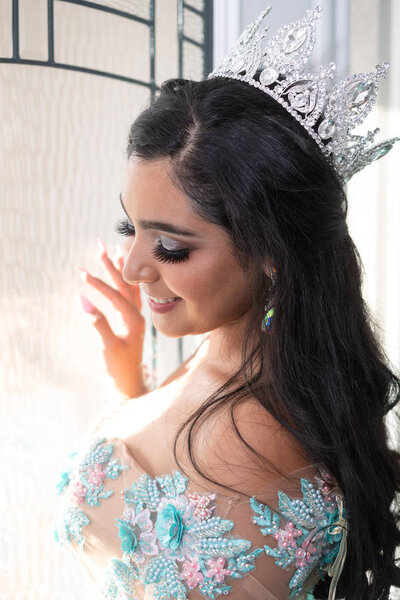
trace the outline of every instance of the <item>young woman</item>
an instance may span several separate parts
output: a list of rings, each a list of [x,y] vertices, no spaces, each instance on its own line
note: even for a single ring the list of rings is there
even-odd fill
[[[155,101],[135,121],[129,132],[126,173],[120,198],[126,217],[117,230],[130,238],[128,256],[114,265],[104,249],[102,259],[115,284],[115,289],[87,273],[86,281],[110,299],[130,329],[126,338],[115,337],[104,316],[85,300],[104,341],[106,364],[125,398],[110,414],[102,415],[63,474],[58,489],[66,499],[56,523],[56,538],[75,549],[107,599],[191,599],[228,595],[232,600],[305,598],[312,591],[314,598],[388,599],[391,585],[400,585],[394,553],[400,543],[399,514],[393,502],[400,486],[399,454],[388,447],[384,417],[400,400],[400,381],[391,370],[373,331],[372,322],[361,294],[360,259],[346,225],[347,204],[341,178],[306,129],[274,98],[240,80],[216,77],[204,81],[168,80]],[[140,291],[148,298],[155,329],[169,337],[207,333],[197,351],[155,390],[147,390],[141,364],[144,328]]]

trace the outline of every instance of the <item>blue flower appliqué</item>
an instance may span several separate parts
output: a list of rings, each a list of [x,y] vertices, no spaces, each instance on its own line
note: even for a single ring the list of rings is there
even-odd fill
[[[121,540],[121,547],[124,553],[131,555],[135,552],[138,544],[137,537],[131,525],[128,523],[119,519],[117,521],[119,524],[119,536]]]
[[[56,494],[61,494],[68,490],[68,505],[62,509],[55,519],[53,532],[55,540],[62,546],[74,540],[82,551],[85,541],[81,528],[90,523],[90,519],[80,507],[86,502],[88,506],[99,506],[101,499],[107,498],[113,494],[112,490],[104,491],[104,482],[107,478],[116,480],[122,471],[131,468],[127,465],[122,465],[116,460],[110,460],[114,449],[114,444],[106,442],[106,438],[99,438],[92,444],[87,452],[80,459],[77,452],[69,453],[70,463],[66,469],[62,471],[59,481],[56,486]]]
[[[158,513],[155,529],[157,536],[162,546],[174,550],[178,548],[182,538],[184,528],[182,515],[179,510],[177,510],[173,504],[169,504]]]
[[[225,536],[235,526],[232,521],[213,515],[215,494],[203,495],[186,493],[187,480],[178,470],[171,475],[153,478],[145,474],[123,493],[125,508],[122,518],[117,520],[121,540],[122,558],[110,563],[102,587],[103,594],[109,600],[118,598],[116,590],[134,589],[134,580],[145,586],[154,585],[152,592],[155,599],[186,600],[191,589],[198,588],[204,597],[213,599],[222,594],[227,594],[231,588],[230,581],[240,578],[253,569],[255,558],[264,551],[260,548],[249,551],[252,543],[248,540]],[[127,600],[134,600],[136,596],[133,590]]]
[[[106,600],[137,600],[136,586],[151,587],[152,596],[157,600],[187,600],[191,590],[196,589],[205,598],[214,600],[219,596],[229,594],[234,580],[242,578],[255,569],[255,560],[262,555],[272,556],[281,568],[296,567],[289,584],[291,600],[304,592],[317,575],[324,579],[339,553],[343,536],[338,525],[342,516],[347,517],[345,508],[339,515],[337,494],[326,488],[320,479],[316,487],[306,479],[301,479],[302,498],[289,498],[284,492],[278,491],[279,510],[258,502],[255,497],[251,498],[249,516],[264,536],[271,535],[276,541],[275,545],[254,548],[249,540],[233,536],[234,522],[215,515],[215,494],[188,493],[187,480],[178,470],[171,474],[153,478],[145,473],[121,494],[124,508],[121,518],[115,520],[121,544],[121,556],[110,558],[101,589]],[[112,459],[114,445],[102,438],[96,440],[85,454],[72,453],[70,466],[62,472],[56,488],[58,494],[65,493],[68,500],[56,518],[54,534],[57,542],[64,544],[73,540],[83,550],[85,540],[81,529],[91,521],[83,509],[84,505],[95,507],[114,492],[105,488],[106,479],[115,479],[129,466]]]
[[[290,582],[291,598],[295,598],[301,591],[309,575],[317,568],[322,579],[337,554],[342,534],[329,534],[329,527],[337,520],[337,505],[330,496],[323,494],[306,479],[301,479],[302,499],[291,499],[282,492],[278,492],[280,514],[285,520],[285,525],[281,524],[279,515],[253,497],[250,502],[253,523],[260,525],[263,535],[273,535],[277,541],[276,547],[252,548],[249,540],[232,537],[230,533],[234,526],[233,522],[213,515],[215,494],[202,495],[186,493],[187,480],[178,470],[171,475],[153,478],[145,474],[123,493],[125,508],[122,518],[117,520],[121,540],[122,558],[113,558],[106,573],[102,590],[107,600],[117,600],[119,590],[131,590],[125,600],[135,600],[135,581],[144,586],[152,585],[152,595],[159,600],[187,600],[189,592],[196,587],[205,598],[213,599],[222,594],[228,594],[235,579],[239,579],[255,569],[255,559],[262,554],[276,557],[275,564],[283,568],[294,564],[297,568]]]

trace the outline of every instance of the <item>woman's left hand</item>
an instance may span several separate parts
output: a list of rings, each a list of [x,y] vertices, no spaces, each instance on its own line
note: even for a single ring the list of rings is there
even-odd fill
[[[122,335],[117,335],[112,329],[105,315],[84,296],[80,297],[83,309],[92,316],[92,324],[101,336],[103,344],[103,356],[108,373],[113,379],[118,390],[127,397],[136,397],[150,391],[150,385],[142,363],[143,345],[145,330],[145,320],[141,312],[142,304],[139,285],[128,284],[123,278],[122,271],[124,264],[124,259],[122,255],[113,262],[109,257],[105,247],[99,239],[100,251],[99,258],[114,284],[115,288],[81,268],[77,267],[82,273],[83,280],[107,298],[122,318],[126,332]]]

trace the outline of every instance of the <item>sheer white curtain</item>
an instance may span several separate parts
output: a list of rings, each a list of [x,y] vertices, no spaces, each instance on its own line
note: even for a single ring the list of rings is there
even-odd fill
[[[1,496],[0,597],[9,600],[69,600],[88,597],[92,588],[72,557],[54,545],[52,529],[55,490],[64,457],[74,449],[71,445],[86,430],[91,419],[118,396],[102,362],[100,340],[73,297],[83,292],[104,310],[114,326],[119,327],[109,304],[80,280],[74,263],[106,279],[97,257],[96,237],[103,239],[112,256],[120,240],[113,230],[113,223],[123,216],[119,200],[125,164],[125,147],[129,126],[151,97],[148,87],[83,71],[39,66],[33,61],[46,61],[51,50],[48,40],[48,6],[54,6],[54,58],[58,62],[145,81],[150,77],[150,27],[144,23],[66,1],[19,0],[19,56],[33,64],[0,63],[1,181],[0,251],[0,399],[0,434],[4,484]],[[155,83],[178,74],[178,0],[163,0],[155,3]],[[160,381],[179,363],[177,341],[157,336],[157,376]],[[0,0],[0,58],[13,57],[12,0]],[[186,43],[184,51],[184,77],[202,78],[202,52],[197,46]],[[149,19],[150,0],[121,1],[103,0],[97,3]],[[148,326],[144,360],[151,369],[152,353],[150,315],[145,305]],[[201,22],[187,15],[187,35],[201,36]],[[183,346],[184,357],[200,340],[188,339]],[[202,10],[204,0],[195,0],[196,6]]]

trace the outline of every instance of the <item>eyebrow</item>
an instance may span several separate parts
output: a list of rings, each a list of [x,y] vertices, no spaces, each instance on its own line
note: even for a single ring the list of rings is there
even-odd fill
[[[197,237],[196,233],[186,230],[182,229],[174,225],[157,221],[139,220],[138,223],[143,229],[155,229],[169,233],[175,234],[188,237]],[[121,192],[120,199],[121,205],[126,215],[131,222],[131,220],[124,206]]]

